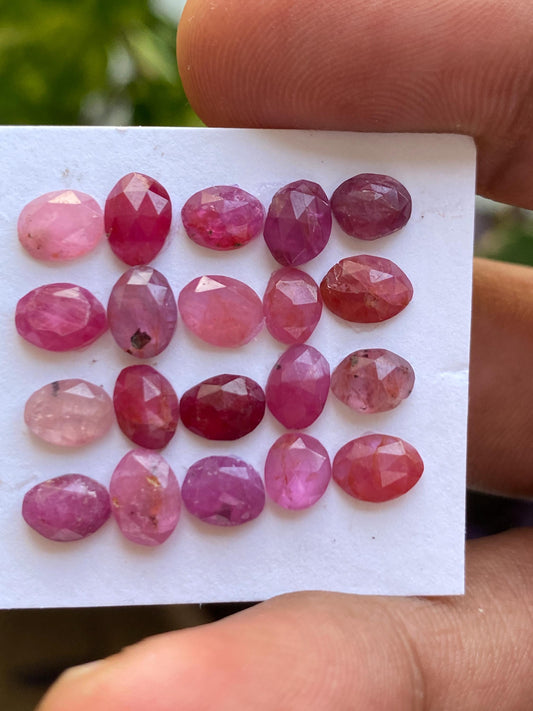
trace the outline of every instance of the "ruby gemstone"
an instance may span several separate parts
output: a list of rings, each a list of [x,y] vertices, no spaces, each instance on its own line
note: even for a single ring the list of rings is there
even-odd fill
[[[233,526],[242,524],[257,518],[264,508],[265,500],[265,490],[260,476],[253,467],[237,457],[229,456],[210,456],[198,461],[189,468],[182,486],[182,494],[184,505],[190,513],[206,523],[219,526]]]
[[[169,232],[172,216],[171,200],[167,191],[157,180],[141,173],[129,173],[119,180],[110,193],[106,200],[104,214],[105,228],[111,249],[119,259],[131,266],[147,264],[155,258],[162,248]]]
[[[330,269],[322,281],[320,287],[323,300],[328,309],[338,316],[350,322],[371,323],[384,321],[400,313],[412,299],[413,287],[405,273],[393,262],[385,258],[368,255],[360,255],[343,259]]]
[[[424,469],[423,462],[419,454],[412,445],[397,437],[381,434],[371,434],[350,441],[338,451],[333,461],[332,472],[333,478],[346,493],[357,499],[372,502],[383,502],[399,497],[411,489],[419,481]]]
[[[303,343],[310,337],[319,322],[322,310],[322,299],[318,286],[312,277],[297,268],[287,267],[275,271],[271,276],[263,300],[266,326],[273,337],[285,344]]]
[[[315,257],[325,248],[330,236],[332,224],[332,215],[329,201],[325,192],[318,184],[307,180],[299,180],[286,185],[275,194],[270,205],[264,227],[264,239],[274,258],[283,266],[297,266],[307,262]]]
[[[139,358],[151,358],[162,352],[169,344],[176,327],[177,311],[175,299],[171,288],[166,278],[161,273],[149,266],[139,266],[128,270],[121,276],[112,289],[108,304],[108,321],[110,330],[117,344],[128,353]]]

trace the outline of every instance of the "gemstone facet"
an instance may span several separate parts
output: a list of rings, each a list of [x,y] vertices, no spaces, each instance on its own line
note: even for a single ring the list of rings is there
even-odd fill
[[[271,276],[263,300],[266,326],[272,336],[282,343],[291,344],[305,342],[311,335],[319,322],[322,310],[322,298],[318,286],[312,277],[297,268],[286,267],[276,271]]]

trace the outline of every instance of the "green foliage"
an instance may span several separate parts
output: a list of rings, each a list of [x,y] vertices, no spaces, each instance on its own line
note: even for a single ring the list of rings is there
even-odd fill
[[[476,255],[500,260],[528,265],[533,265],[533,212],[503,206],[494,212],[491,226],[481,234],[476,245]]]

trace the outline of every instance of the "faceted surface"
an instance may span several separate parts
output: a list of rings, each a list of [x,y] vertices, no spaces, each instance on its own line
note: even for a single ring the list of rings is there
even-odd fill
[[[263,300],[266,326],[272,336],[281,342],[287,344],[302,343],[310,337],[319,322],[322,310],[322,299],[318,286],[312,277],[297,268],[286,267],[276,271],[271,276]]]
[[[138,446],[150,449],[160,449],[166,446],[175,434],[179,417],[179,405],[177,396],[170,382],[153,367],[144,364],[125,367],[118,376],[114,389],[113,402],[118,424],[123,433]]]
[[[310,345],[293,345],[283,353],[270,373],[266,388],[266,400],[269,409],[276,419],[288,429],[301,429],[309,426],[319,417],[325,405],[330,385],[330,371],[328,363],[322,354]]]
[[[312,437],[303,433],[285,433],[273,444],[268,453],[265,464],[265,485],[268,495],[278,504],[287,509],[296,510],[308,508],[314,504],[325,492],[331,477],[331,467],[328,453],[319,441]]]
[[[24,420],[30,431],[45,442],[64,447],[75,447],[88,444],[102,437],[110,428],[113,422],[113,405],[110,397],[102,388],[82,379],[66,379],[53,382],[41,388],[32,394],[25,405]]]
[[[236,347],[246,344],[259,333],[263,325],[263,309],[262,302],[254,291],[244,283],[236,279],[218,275],[204,275],[193,280],[181,290],[178,300],[179,311],[186,326],[202,340],[215,346]]]
[[[18,301],[15,314],[15,323],[18,333],[26,340],[34,345],[49,351],[68,351],[84,347],[94,342],[107,330],[107,319],[104,307],[88,290],[70,283],[55,283],[45,285],[32,290]]]
[[[284,266],[297,266],[309,261],[315,257],[325,248],[330,236],[332,224],[331,208],[326,194],[318,184],[307,180],[299,180],[284,186],[273,197],[264,226],[264,237],[267,245],[275,259]]]
[[[22,515],[27,524],[41,535],[51,540],[62,542],[75,541],[86,537],[98,530],[108,519],[111,513],[110,499],[106,488],[95,480],[80,474],[67,474],[39,483],[26,493],[23,500]]]
[[[424,466],[420,455],[412,445],[397,437],[380,434],[371,434],[350,441],[338,451],[333,461],[332,476],[345,492],[357,499],[372,502],[383,502],[399,497],[411,489],[419,480],[423,472]]]
[[[265,395],[261,387],[252,379],[242,375],[223,374],[206,379],[183,394],[180,411],[183,424],[194,433],[211,440],[234,440],[242,437],[255,429],[263,418],[265,411]]]
[[[90,195],[74,190],[61,190],[47,193],[33,200],[22,209],[18,222],[18,234],[20,242],[33,258],[43,261],[68,261],[84,255],[96,247],[104,235],[104,226],[102,209]]]
[[[121,276],[112,289],[108,304],[108,321],[110,330],[117,344],[128,353],[139,358],[149,358],[159,354],[168,346],[176,327],[177,311],[174,295],[168,281],[161,273],[149,266],[139,266],[128,270]]]
[[[333,214],[344,232],[354,237],[365,240],[374,240],[396,231],[404,226],[410,218],[412,206],[411,196],[405,187],[397,180],[389,176],[377,174],[359,174],[342,183],[334,192],[331,199],[331,206]]]
[[[118,464],[111,477],[110,492],[113,515],[123,535],[132,542],[147,546],[155,546],[165,542],[177,526],[181,509],[181,498],[179,484],[173,471],[163,457],[158,453],[142,449],[136,449],[127,453]]]
[[[199,245],[217,250],[231,250],[245,245],[260,234],[265,216],[265,211],[259,200],[249,193],[235,186],[214,186],[200,191],[189,198],[183,207],[181,214],[184,227],[189,238]]]
[[[210,456],[198,461],[189,468],[182,486],[182,493],[184,505],[191,514],[207,523],[220,526],[233,526],[242,524],[257,518],[263,509],[265,502],[265,490],[260,476],[253,467],[237,457],[229,456]]]
[[[331,390],[337,398],[354,410],[361,413],[371,413],[384,412],[395,408],[406,398],[410,395],[414,386],[415,376],[412,366],[405,359],[390,351],[381,348],[357,350],[349,355],[334,369],[331,379]]]
[[[368,255],[360,255],[343,259],[331,268],[321,282],[320,289],[324,303],[334,314],[348,321],[362,323],[372,323],[384,321],[396,315],[404,309],[413,297],[413,287],[407,276],[395,263],[385,258]]]
[[[155,179],[140,173],[129,173],[120,179],[111,191],[106,201],[104,212],[105,230],[108,236],[110,247],[117,257],[127,264],[132,266],[147,264],[161,251],[169,231],[172,217],[171,201],[167,190]]]

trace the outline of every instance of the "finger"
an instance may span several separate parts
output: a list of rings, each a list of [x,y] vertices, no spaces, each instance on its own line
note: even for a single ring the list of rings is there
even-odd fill
[[[258,3],[245,0],[188,0],[178,29],[178,61],[183,84],[193,107],[208,124],[228,126],[310,128],[367,131],[414,131],[455,132],[475,136],[479,150],[478,178],[481,193],[505,202],[533,208],[533,181],[530,173],[533,162],[533,4],[516,0],[448,0],[438,3],[427,0],[337,0],[272,0]]]

